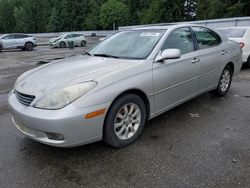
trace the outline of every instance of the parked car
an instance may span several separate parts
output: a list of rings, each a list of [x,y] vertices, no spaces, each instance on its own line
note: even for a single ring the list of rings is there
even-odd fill
[[[227,28],[221,28],[217,29],[217,31],[222,33],[228,37],[229,39],[240,43],[241,47],[243,51],[243,63],[246,63],[249,68],[250,66],[250,27],[229,27]]]
[[[37,46],[37,43],[36,38],[30,35],[24,34],[7,34],[0,37],[0,52],[5,49],[16,49],[16,48],[25,50],[30,51],[32,51],[35,46]]]
[[[124,147],[136,141],[142,133],[146,121],[205,92],[212,91],[216,94],[222,96],[228,92],[233,75],[239,72],[242,65],[242,53],[239,44],[229,40],[224,36],[206,27],[195,25],[179,24],[181,25],[153,26],[121,31],[109,37],[82,55],[66,58],[31,70],[21,75],[17,80],[8,98],[12,119],[17,129],[30,138],[49,145],[61,147],[71,147],[102,140],[114,147]]]
[[[83,47],[86,46],[86,38],[82,35],[84,34],[66,34],[59,36],[60,37],[50,39],[50,46],[55,47],[59,47],[64,48],[69,47],[69,42],[73,42],[74,44],[74,46],[79,46]]]

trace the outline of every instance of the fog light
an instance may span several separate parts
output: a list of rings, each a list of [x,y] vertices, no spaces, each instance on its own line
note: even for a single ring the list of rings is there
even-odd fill
[[[46,133],[46,134],[48,138],[49,139],[59,141],[64,140],[64,136],[60,134],[50,133]]]

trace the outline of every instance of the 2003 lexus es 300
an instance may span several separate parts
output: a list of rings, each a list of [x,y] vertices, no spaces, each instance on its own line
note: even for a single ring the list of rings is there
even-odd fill
[[[84,54],[53,62],[29,71],[21,75],[17,80],[13,89],[9,95],[9,104],[15,126],[23,133],[33,139],[49,145],[61,147],[71,147],[96,141],[103,140],[110,145],[117,147],[122,147],[132,143],[141,135],[146,121],[202,93],[213,90],[218,95],[225,95],[229,90],[233,74],[239,72],[242,64],[242,57],[240,45],[229,40],[224,36],[208,28],[195,25],[182,25],[154,26],[128,29],[117,33],[107,38]]]

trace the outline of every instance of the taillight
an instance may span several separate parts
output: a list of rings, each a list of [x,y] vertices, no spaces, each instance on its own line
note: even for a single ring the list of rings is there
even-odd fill
[[[245,45],[245,43],[241,42],[240,43],[240,48],[242,49]]]

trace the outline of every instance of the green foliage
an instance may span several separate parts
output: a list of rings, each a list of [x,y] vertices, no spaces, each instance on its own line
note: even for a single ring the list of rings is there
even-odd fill
[[[101,26],[105,29],[112,29],[114,23],[117,25],[115,26],[120,26],[127,25],[129,22],[129,10],[127,6],[123,3],[117,0],[108,0],[107,2],[102,5],[100,12],[100,22]]]
[[[116,27],[127,25],[181,21],[219,18],[243,16],[250,16],[250,5],[249,0],[174,0],[176,1],[168,0],[52,0],[0,0],[0,33],[21,32],[25,32],[29,33],[36,32],[49,32],[70,31],[85,30],[108,29],[113,29],[113,23],[115,23]]]
[[[15,19],[14,15],[13,2],[10,0],[1,0],[0,3],[0,31],[5,32],[13,32],[15,29]]]

